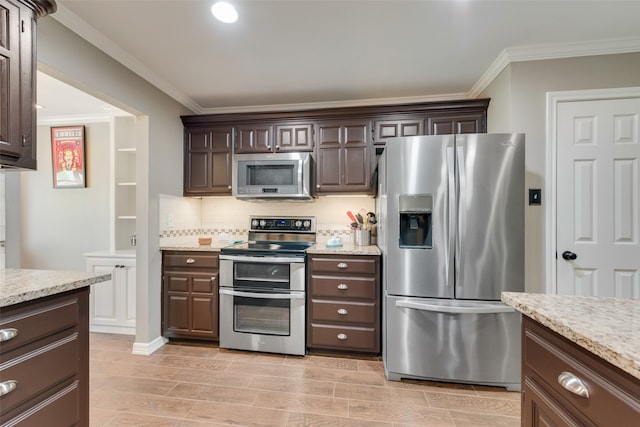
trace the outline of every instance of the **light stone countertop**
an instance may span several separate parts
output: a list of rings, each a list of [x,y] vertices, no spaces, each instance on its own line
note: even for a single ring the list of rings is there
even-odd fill
[[[343,246],[338,248],[327,248],[325,243],[317,243],[306,250],[306,254],[331,254],[354,255],[382,255],[380,250],[376,245],[364,246],[356,246],[352,244],[343,244]],[[223,247],[232,244],[227,241],[213,241],[210,246],[201,246],[189,244],[180,245],[180,244],[160,246],[160,250],[191,251],[218,251]]]
[[[306,254],[326,254],[333,255],[331,254],[344,255],[382,255],[380,250],[376,245],[362,246],[358,246],[351,244],[345,244],[341,247],[334,248],[330,247],[326,247],[326,243],[317,243],[306,250]]]
[[[529,317],[633,376],[640,379],[640,300],[600,297],[569,296],[545,294],[502,292],[502,301]]]
[[[111,274],[70,271],[40,270],[18,269],[6,269],[0,271],[0,307],[5,307],[19,303],[61,293],[66,291],[78,289],[111,279]]]

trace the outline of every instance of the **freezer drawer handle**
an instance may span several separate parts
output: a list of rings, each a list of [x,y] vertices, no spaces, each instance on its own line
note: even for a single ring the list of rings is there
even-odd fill
[[[348,289],[348,285],[343,283],[340,284],[336,287],[341,290],[346,290]]]
[[[572,373],[568,372],[562,372],[558,377],[558,383],[564,388],[572,393],[585,398],[589,398],[589,392],[586,386],[577,376]]]
[[[346,334],[341,333],[337,335],[337,338],[340,340],[347,340],[347,338],[348,338]]]
[[[338,268],[343,269],[348,268],[348,264],[343,262],[342,262],[337,265]]]
[[[188,258],[186,261],[187,264],[192,264],[196,262],[195,259],[191,258]]]
[[[4,329],[0,330],[0,342],[5,342],[10,340],[14,338],[18,335],[18,330],[14,328],[6,328],[8,329]]]
[[[479,305],[470,307],[456,306],[446,306],[412,302],[408,301],[397,301],[395,306],[426,311],[457,314],[489,314],[505,312],[513,312],[516,310],[511,307],[504,305]]]
[[[349,313],[348,312],[346,309],[342,308],[341,308],[337,310],[337,313],[341,315],[345,315]]]
[[[0,384],[0,396],[3,396],[8,394],[13,391],[17,388],[17,381],[13,380],[9,380],[1,383]]]

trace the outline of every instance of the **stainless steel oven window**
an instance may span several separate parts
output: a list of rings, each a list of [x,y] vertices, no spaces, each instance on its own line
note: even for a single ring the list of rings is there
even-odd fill
[[[233,267],[233,287],[237,289],[247,288],[252,289],[258,288],[281,289],[290,289],[290,264],[263,263],[249,262],[234,262]]]
[[[290,336],[291,332],[290,328],[291,322],[291,304],[289,299],[284,300],[267,298],[268,299],[235,296],[233,297],[234,311],[234,332],[241,333],[251,333],[265,335]]]

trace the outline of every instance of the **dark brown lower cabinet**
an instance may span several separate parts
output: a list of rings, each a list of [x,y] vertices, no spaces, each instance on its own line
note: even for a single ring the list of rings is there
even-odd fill
[[[89,426],[89,310],[88,305],[89,287],[76,290],[2,308],[0,315],[0,334],[2,341],[0,348],[0,409],[0,425],[37,426]]]
[[[163,251],[162,331],[163,337],[172,338],[218,340],[218,252],[203,252]]]
[[[314,254],[308,256],[308,301],[307,348],[314,350],[378,354],[380,350],[381,331],[380,326],[380,256],[355,255],[351,256]]]
[[[523,315],[522,358],[522,420],[524,426],[614,426],[619,427],[640,425],[640,380],[632,376],[533,320]],[[576,388],[579,383],[585,388],[582,396]],[[575,392],[569,391],[573,386]]]

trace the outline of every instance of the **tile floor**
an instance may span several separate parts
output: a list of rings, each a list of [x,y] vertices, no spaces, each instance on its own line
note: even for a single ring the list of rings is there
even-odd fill
[[[133,337],[107,334],[90,334],[90,427],[109,426],[343,426],[390,427],[413,426],[471,427],[478,426],[520,426],[520,394],[498,388],[458,385],[418,381],[389,382],[385,380],[382,361],[372,358],[361,359],[312,355],[301,357],[224,350],[212,345],[167,344],[151,356],[131,355]]]

